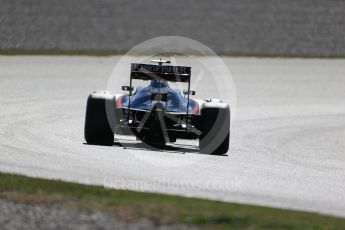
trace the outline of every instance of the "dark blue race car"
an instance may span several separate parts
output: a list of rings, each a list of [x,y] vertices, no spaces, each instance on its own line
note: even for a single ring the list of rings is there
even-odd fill
[[[166,80],[151,80],[147,87],[138,86],[136,90],[131,97],[128,95],[123,95],[117,98],[117,107],[128,108],[129,106],[129,101],[132,109],[145,110],[149,111],[153,109],[157,103],[161,103],[164,108],[165,112],[174,112],[187,113],[187,107],[190,114],[196,114],[199,112],[199,108],[197,100],[191,99],[186,99],[183,95],[180,90],[171,88]],[[166,99],[162,98],[152,98],[152,95],[161,95],[164,97],[166,94]]]
[[[114,141],[114,135],[134,135],[139,139],[148,144],[156,146],[160,146],[170,142],[175,142],[178,138],[187,139],[199,139],[199,147],[201,152],[212,154],[226,154],[229,148],[230,126],[230,109],[227,104],[218,99],[208,99],[210,100],[190,98],[196,93],[190,90],[191,74],[191,67],[163,65],[170,62],[158,60],[157,65],[132,63],[131,68],[130,82],[129,86],[122,86],[122,90],[129,92],[126,94],[116,94],[108,92],[97,92],[93,93],[88,97],[84,132],[87,143],[93,144],[112,145]],[[168,82],[182,82],[186,83],[187,89],[183,90],[172,88]],[[146,86],[140,86],[134,89],[132,85],[133,80],[149,81]]]

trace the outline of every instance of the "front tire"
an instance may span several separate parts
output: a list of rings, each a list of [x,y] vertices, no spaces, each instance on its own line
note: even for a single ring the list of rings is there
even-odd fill
[[[205,154],[222,155],[226,154],[229,148],[230,134],[230,107],[226,103],[218,102],[209,102],[204,104],[201,113],[201,120],[200,129],[202,133],[200,137],[199,144],[200,152]]]
[[[88,144],[105,145],[113,145],[114,140],[114,136],[113,129],[111,126],[115,119],[115,106],[116,98],[113,94],[105,92],[96,92],[89,95],[87,102],[85,121],[84,131],[84,135],[85,139]]]

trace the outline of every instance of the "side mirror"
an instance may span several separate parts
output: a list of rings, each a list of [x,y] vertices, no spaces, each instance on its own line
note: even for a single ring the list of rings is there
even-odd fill
[[[188,93],[188,90],[183,90],[183,94],[185,95],[189,95],[187,94],[191,95],[195,95],[195,91],[190,90]]]
[[[126,86],[122,86],[122,90],[125,91],[133,91],[133,87]]]

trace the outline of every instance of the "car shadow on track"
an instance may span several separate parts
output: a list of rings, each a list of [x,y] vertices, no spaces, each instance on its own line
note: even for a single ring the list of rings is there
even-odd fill
[[[181,154],[190,153],[199,153],[199,149],[197,146],[188,144],[175,144],[177,143],[171,144],[165,144],[167,145],[157,144],[152,143],[148,144],[140,141],[131,141],[124,139],[115,139],[113,146],[118,147],[125,149],[141,150],[148,151],[162,152],[171,153],[177,153]]]
[[[197,145],[196,144],[176,143],[170,143],[165,145],[153,144],[148,144],[137,140],[122,138],[115,138],[115,139],[112,145],[108,147],[113,147],[131,150],[153,151],[155,152],[166,153],[173,153],[182,154],[191,153],[203,155],[209,155],[207,154],[201,153]],[[221,156],[229,156],[227,155],[218,155]],[[85,143],[83,144],[87,145],[89,144]],[[215,156],[217,155],[212,155]]]
[[[191,153],[203,155],[210,155],[208,154],[201,153],[199,149],[197,144],[183,143],[170,143],[165,145],[161,145],[149,144],[139,141],[129,141],[126,139],[116,138],[114,142],[113,146],[120,147],[124,149],[142,150],[147,151],[151,151],[169,153],[175,153],[182,154]],[[211,155],[214,156],[228,156],[227,154],[225,155]]]

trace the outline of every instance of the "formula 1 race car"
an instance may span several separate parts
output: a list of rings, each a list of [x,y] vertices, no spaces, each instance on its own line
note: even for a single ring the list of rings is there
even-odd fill
[[[129,92],[125,94],[116,94],[108,92],[95,92],[89,95],[87,102],[84,133],[86,142],[90,144],[105,145],[112,145],[114,142],[114,134],[125,135],[134,135],[143,142],[153,146],[158,146],[163,145],[169,142],[175,142],[177,138],[188,139],[199,139],[199,148],[202,153],[221,155],[226,154],[229,148],[230,124],[230,106],[219,99],[211,99],[207,100],[199,99],[192,99],[189,95],[195,95],[195,91],[190,91],[191,75],[191,67],[164,65],[162,64],[170,64],[171,61],[151,60],[159,64],[142,64],[132,63],[131,67],[130,82],[129,86],[122,86],[122,90]],[[176,89],[171,87],[167,82],[178,82],[187,83],[187,89],[183,90]],[[148,86],[139,86],[134,91],[133,80],[149,81]]]

